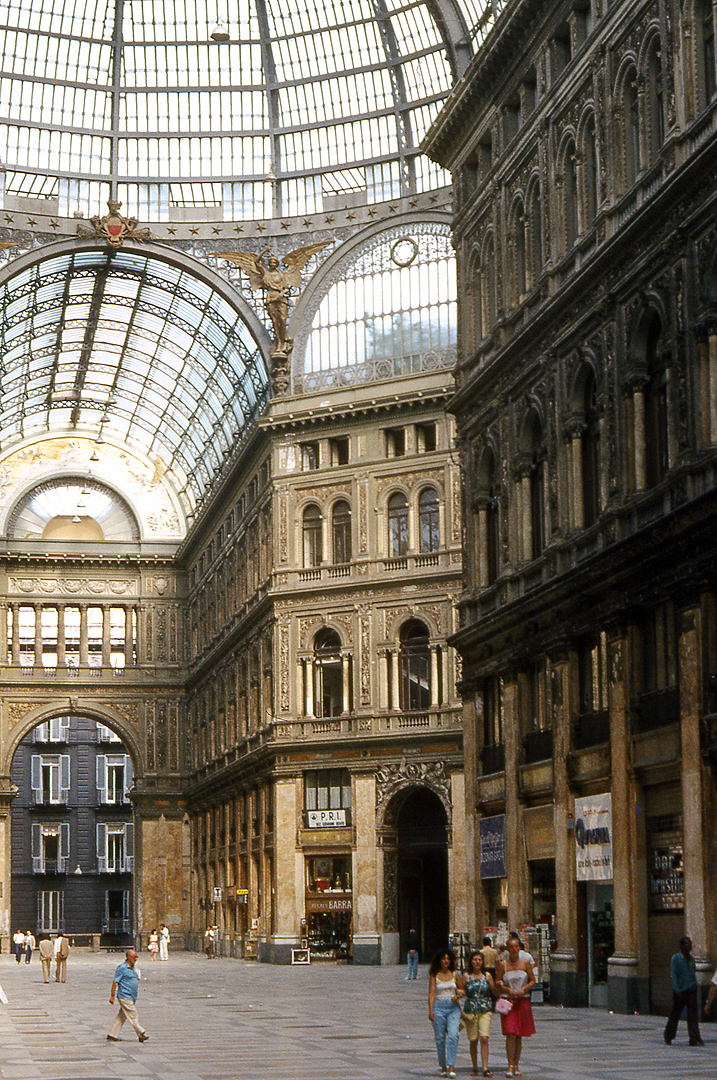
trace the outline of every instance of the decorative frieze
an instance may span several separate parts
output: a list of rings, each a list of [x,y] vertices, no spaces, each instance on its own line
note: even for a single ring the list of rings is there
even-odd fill
[[[93,597],[103,597],[138,596],[137,579],[66,578],[59,575],[53,578],[35,577],[19,577],[11,575],[8,578],[8,595],[36,595],[45,598],[49,596]]]

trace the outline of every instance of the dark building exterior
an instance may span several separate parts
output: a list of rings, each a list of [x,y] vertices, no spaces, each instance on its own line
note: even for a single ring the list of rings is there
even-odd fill
[[[717,305],[715,9],[711,0],[577,1],[507,3],[424,143],[430,155],[453,173],[457,202],[453,235],[458,258],[460,327],[455,411],[464,466],[465,552],[460,632],[452,639],[463,657],[465,767],[469,844],[476,880],[476,922],[548,923],[553,940],[551,994],[553,1002],[605,1004],[616,1011],[662,1011],[670,1004],[669,958],[684,932],[692,936],[700,980],[707,981],[717,954],[715,819],[717,585],[715,540],[717,441]],[[503,861],[487,856],[501,846]]]
[[[105,942],[130,942],[132,931],[132,877],[134,861],[132,810],[128,795],[133,779],[131,760],[119,738],[109,729],[87,718],[72,715],[55,718],[34,728],[21,742],[13,760],[12,781],[19,791],[13,805],[12,834],[12,926],[47,933],[62,931],[74,935],[103,935]]]

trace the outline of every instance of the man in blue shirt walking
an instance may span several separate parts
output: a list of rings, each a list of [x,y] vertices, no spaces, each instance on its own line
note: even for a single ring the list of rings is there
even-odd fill
[[[679,951],[671,957],[670,973],[673,992],[673,1005],[664,1030],[664,1040],[669,1046],[675,1037],[682,1010],[686,1007],[689,1042],[690,1046],[704,1046],[700,1035],[697,1002],[697,986],[695,961],[691,954],[692,942],[689,937],[683,937],[679,944]]]
[[[138,976],[134,968],[139,955],[133,947],[126,951],[126,960],[117,967],[111,989],[109,1000],[110,1004],[114,1004],[116,994],[119,1007],[119,1011],[110,1031],[106,1038],[110,1041],[119,1041],[119,1034],[126,1019],[130,1022],[136,1033],[140,1042],[146,1042],[149,1037],[139,1021],[136,1006],[138,990]]]

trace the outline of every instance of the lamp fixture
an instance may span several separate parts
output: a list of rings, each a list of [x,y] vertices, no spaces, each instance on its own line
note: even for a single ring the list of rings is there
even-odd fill
[[[230,37],[227,25],[219,20],[212,30],[210,36],[213,41],[219,43],[230,41]]]
[[[74,523],[80,523],[81,521],[81,517],[76,514],[72,519],[73,524]]]
[[[96,450],[93,450],[93,452],[89,460],[94,462],[99,461],[99,456]]]

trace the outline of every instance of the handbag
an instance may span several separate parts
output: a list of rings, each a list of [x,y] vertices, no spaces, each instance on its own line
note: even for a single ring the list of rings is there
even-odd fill
[[[503,1015],[508,1015],[511,1011],[513,1007],[513,1003],[507,998],[501,997],[497,999],[495,1009]]]

